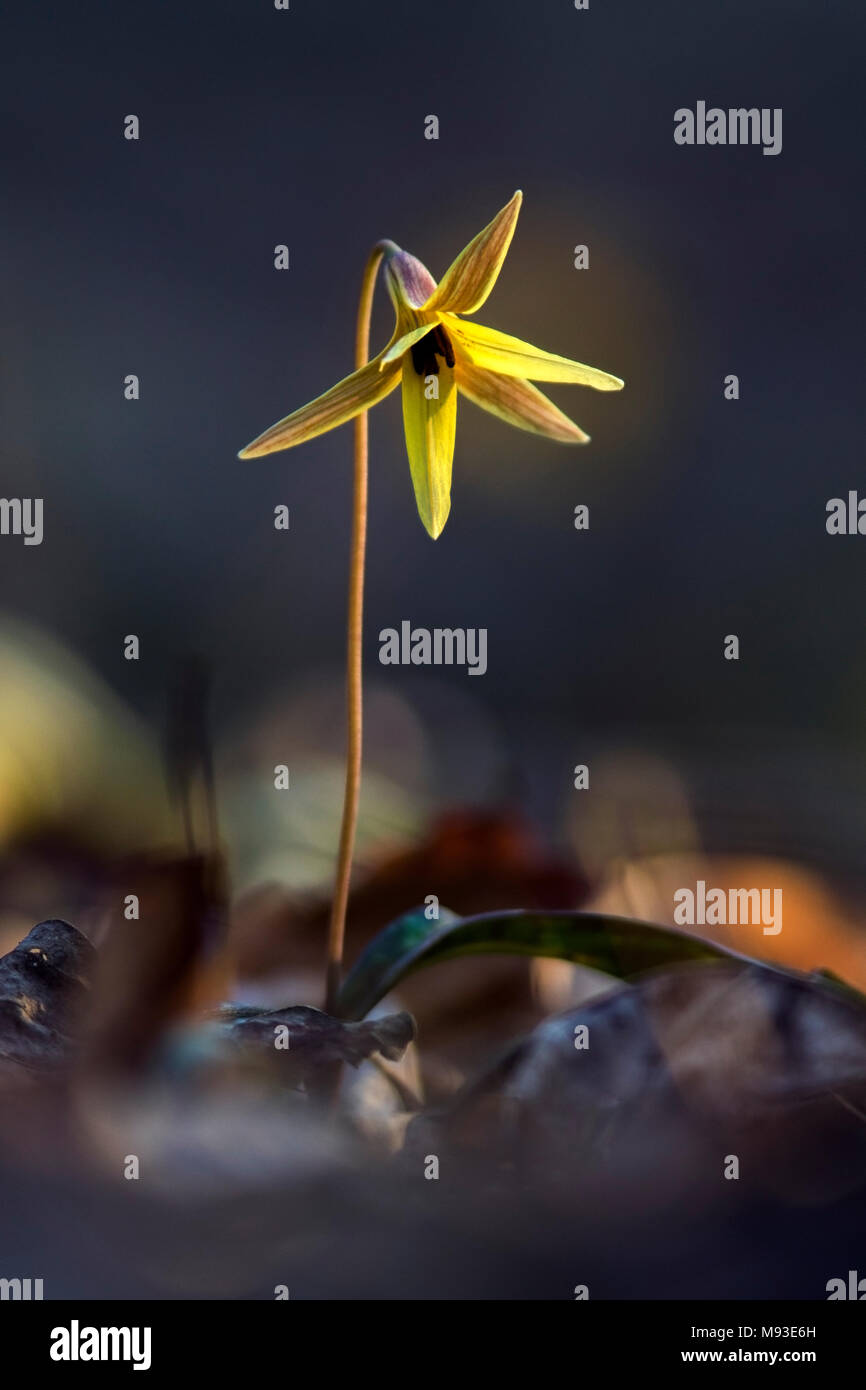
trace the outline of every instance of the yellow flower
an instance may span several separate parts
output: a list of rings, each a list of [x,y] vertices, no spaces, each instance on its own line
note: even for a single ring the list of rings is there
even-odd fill
[[[423,263],[390,242],[383,243],[385,277],[396,312],[395,332],[386,347],[367,364],[320,397],[275,424],[240,452],[244,460],[295,446],[352,419],[384,398],[402,382],[404,428],[419,517],[434,540],[441,532],[449,514],[458,391],[508,423],[561,442],[586,443],[589,437],[532,384],[532,380],[579,384],[606,391],[621,389],[624,381],[605,372],[541,350],[514,337],[468,322],[459,315],[474,314],[489,297],[510,244],[523,196],[520,190],[456,258],[438,286]]]

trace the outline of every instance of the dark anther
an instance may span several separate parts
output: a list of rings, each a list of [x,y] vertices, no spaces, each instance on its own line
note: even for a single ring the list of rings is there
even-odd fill
[[[411,351],[413,365],[417,374],[423,377],[430,375],[438,375],[439,369],[437,356],[444,357],[447,367],[454,368],[455,358],[452,344],[445,330],[441,325],[438,325],[412,346]]]

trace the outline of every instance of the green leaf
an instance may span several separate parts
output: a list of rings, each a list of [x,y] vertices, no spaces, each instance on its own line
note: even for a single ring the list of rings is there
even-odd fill
[[[362,1019],[401,979],[423,967],[464,955],[513,954],[562,959],[625,980],[654,968],[681,962],[729,959],[749,961],[748,957],[687,933],[624,917],[571,911],[506,911],[461,918],[441,908],[439,921],[428,921],[423,908],[417,908],[389,924],[364,950],[344,982],[336,1005],[338,1017]]]

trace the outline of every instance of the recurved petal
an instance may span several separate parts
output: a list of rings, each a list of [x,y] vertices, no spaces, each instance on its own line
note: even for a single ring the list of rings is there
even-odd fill
[[[381,353],[358,371],[351,374],[318,398],[276,423],[244,448],[238,456],[243,459],[261,456],[298,445],[346,422],[380,401],[395,388],[400,378],[400,364],[389,364],[380,370]]]
[[[437,376],[424,378],[415,371],[410,359],[403,364],[402,391],[404,426],[411,473],[419,515],[428,533],[436,539],[442,531],[450,510],[450,492],[455,435],[457,391],[453,370],[442,364]]]
[[[512,377],[507,377],[461,362],[456,369],[457,384],[460,391],[478,405],[513,426],[565,443],[587,443],[590,437],[573,422],[539,390],[527,381]]]
[[[422,307],[435,291],[436,282],[424,264],[415,257],[390,243],[392,248],[385,257],[384,266],[385,279],[389,294],[399,316]]]
[[[457,357],[475,366],[506,375],[525,379],[586,385],[602,391],[620,390],[624,384],[621,379],[599,369],[544,351],[514,337],[480,325],[466,323],[446,315],[445,319],[447,331],[454,344]]]
[[[393,342],[382,354],[380,362],[380,369],[384,369],[389,363],[396,361],[400,358],[417,342],[434,328],[440,317],[435,314],[431,314],[428,320],[398,337]]]
[[[446,272],[435,291],[423,307],[456,313],[472,313],[482,306],[490,294],[510,245],[522,201],[522,192],[517,190],[510,201],[478,235],[460,253]]]

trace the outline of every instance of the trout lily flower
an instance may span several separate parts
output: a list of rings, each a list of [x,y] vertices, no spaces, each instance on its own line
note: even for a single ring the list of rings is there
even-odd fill
[[[533,385],[533,381],[579,384],[604,391],[621,390],[624,381],[601,370],[546,352],[507,334],[465,320],[487,301],[509,248],[523,196],[518,190],[510,201],[456,258],[438,285],[422,262],[391,242],[382,243],[385,279],[396,313],[395,332],[385,348],[368,363],[309,404],[276,423],[243,449],[238,457],[247,459],[290,448],[347,422],[381,401],[401,384],[405,438],[419,516],[431,537],[439,537],[449,514],[458,392],[509,424],[564,443],[587,443],[589,437]]]

